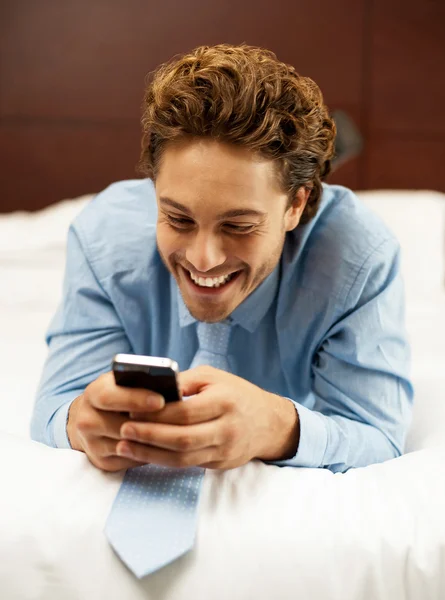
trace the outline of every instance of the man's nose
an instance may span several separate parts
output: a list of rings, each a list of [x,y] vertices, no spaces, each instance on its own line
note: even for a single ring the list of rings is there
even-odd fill
[[[202,273],[209,271],[221,265],[226,261],[226,257],[221,238],[211,233],[200,231],[190,240],[185,253],[186,260],[198,271]]]

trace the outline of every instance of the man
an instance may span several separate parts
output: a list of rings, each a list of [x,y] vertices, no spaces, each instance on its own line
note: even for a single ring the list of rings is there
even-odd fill
[[[404,301],[397,240],[349,189],[320,183],[330,168],[336,129],[315,83],[276,59],[274,53],[251,47],[222,45],[201,48],[158,69],[148,86],[144,100],[142,167],[147,179],[116,183],[97,196],[74,222],[69,231],[63,298],[47,334],[49,351],[35,405],[31,429],[33,438],[52,446],[83,451],[94,465],[109,472],[147,463],[181,467],[234,468],[256,458],[278,465],[324,467],[337,472],[397,457],[402,451],[411,411],[412,389],[409,379],[409,352],[404,329]],[[122,352],[169,357],[179,362],[181,392],[188,400],[165,405],[159,394],[116,386],[110,366],[114,354]],[[188,369],[198,348],[197,322],[231,323],[228,357],[230,373],[206,365]]]

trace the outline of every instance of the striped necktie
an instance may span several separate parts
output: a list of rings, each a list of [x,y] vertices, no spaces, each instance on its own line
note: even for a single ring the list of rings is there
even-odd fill
[[[197,511],[200,492],[205,469],[199,467],[177,468],[149,464],[127,470],[105,526],[105,533],[111,545],[121,559],[137,577],[141,578],[156,571],[190,550],[194,544],[197,522]],[[199,322],[197,328],[199,347],[190,368],[206,364],[230,372],[227,355],[231,326],[225,322],[211,324]]]

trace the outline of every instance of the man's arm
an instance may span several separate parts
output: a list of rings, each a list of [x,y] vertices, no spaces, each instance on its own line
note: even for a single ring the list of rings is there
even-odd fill
[[[118,316],[113,306],[96,277],[85,254],[79,231],[71,226],[68,236],[66,268],[61,302],[49,328],[46,339],[49,346],[49,351],[44,367],[34,407],[31,423],[31,438],[51,446],[66,448],[70,447],[66,432],[66,424],[69,407],[72,401],[82,393],[86,387],[100,375],[110,370],[112,356],[118,352],[131,352],[130,345]]]
[[[315,407],[311,410],[291,398],[299,417],[300,436],[295,456],[286,460],[267,461],[284,466],[326,467],[334,471],[344,471],[351,467],[364,466],[399,456],[402,452],[411,414],[413,391],[409,378],[409,349],[405,331],[403,282],[401,276],[398,244],[394,239],[388,239],[372,252],[365,260],[347,295],[342,317],[331,327],[313,360],[312,375],[312,391]]]

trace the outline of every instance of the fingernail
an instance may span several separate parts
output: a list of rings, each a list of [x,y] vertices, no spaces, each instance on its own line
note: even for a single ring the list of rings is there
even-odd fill
[[[126,425],[126,426],[123,427],[122,432],[122,436],[127,438],[128,437],[134,437],[136,434],[134,427]]]
[[[123,456],[129,458],[133,458],[133,455],[129,447],[125,446],[119,446],[117,449],[118,455]]]
[[[149,408],[155,409],[159,409],[163,408],[165,404],[165,400],[163,396],[159,395],[150,395],[147,397],[147,401]]]

